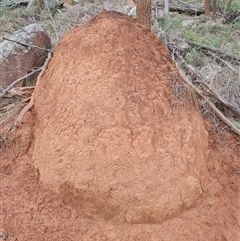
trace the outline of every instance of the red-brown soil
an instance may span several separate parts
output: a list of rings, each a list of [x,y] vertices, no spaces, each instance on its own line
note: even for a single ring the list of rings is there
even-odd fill
[[[182,89],[181,79],[166,47],[151,32],[136,24],[126,16],[114,13],[103,13],[92,20],[83,27],[75,28],[66,35],[57,48],[46,74],[41,81],[37,90],[34,110],[26,115],[23,123],[14,134],[9,133],[7,140],[1,142],[0,157],[1,198],[0,221],[0,240],[176,240],[240,240],[240,205],[239,198],[240,184],[239,180],[240,164],[239,140],[225,133],[225,144],[221,144],[219,138],[215,136],[208,124],[204,123],[195,101],[186,89],[179,93],[175,88]]]

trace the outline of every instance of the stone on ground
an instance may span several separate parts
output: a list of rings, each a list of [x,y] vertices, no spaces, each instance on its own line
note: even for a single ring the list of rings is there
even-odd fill
[[[36,24],[31,24],[17,31],[11,36],[8,38],[13,41],[4,40],[4,41],[0,43],[0,70],[1,68],[0,77],[0,89],[4,89],[14,81],[22,77],[31,72],[36,68],[42,66],[47,56],[47,52],[43,49],[51,49],[51,41],[46,31],[41,24]],[[36,48],[22,45],[18,43],[21,43],[35,46],[39,48]],[[30,80],[35,79],[32,75],[31,78],[29,78],[30,83],[32,83]],[[18,84],[18,86],[22,86],[24,81],[23,81]]]

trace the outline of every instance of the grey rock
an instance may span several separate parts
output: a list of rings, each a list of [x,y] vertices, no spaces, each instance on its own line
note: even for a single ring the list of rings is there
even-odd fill
[[[31,72],[35,68],[42,66],[47,56],[47,52],[43,49],[51,49],[51,41],[46,31],[41,24],[31,24],[19,30],[14,33],[9,39],[12,41],[6,40],[0,43],[0,89],[4,89],[10,84],[17,79]],[[24,44],[33,45],[39,47],[39,48],[24,46],[13,41],[16,41]],[[23,81],[18,84],[18,86],[22,86],[27,81]],[[33,79],[33,77],[30,78]]]

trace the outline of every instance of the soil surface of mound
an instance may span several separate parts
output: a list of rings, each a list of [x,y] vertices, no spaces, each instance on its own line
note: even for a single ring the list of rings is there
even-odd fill
[[[105,12],[96,17],[83,27],[78,27],[66,34],[57,48],[47,72],[37,89],[35,107],[37,120],[35,137],[36,139],[33,156],[35,166],[40,170],[40,180],[51,186],[60,193],[64,202],[84,211],[87,217],[131,223],[160,223],[179,214],[190,207],[201,197],[202,191],[208,180],[208,174],[206,162],[208,155],[207,133],[204,127],[200,112],[186,90],[180,93],[182,99],[173,104],[174,98],[181,97],[174,95],[174,80],[181,81],[167,49],[155,35],[124,15],[114,12]]]

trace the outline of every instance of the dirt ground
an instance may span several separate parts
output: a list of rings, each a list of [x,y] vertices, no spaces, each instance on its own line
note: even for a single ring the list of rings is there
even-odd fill
[[[186,97],[184,104],[177,105],[170,124],[162,123],[163,132],[157,129],[153,136],[163,133],[160,139],[155,141],[159,146],[167,140],[174,144],[172,148],[172,156],[176,153],[188,153],[193,160],[193,166],[189,165],[189,170],[179,173],[178,166],[172,165],[172,169],[166,169],[167,176],[164,185],[168,186],[168,181],[177,186],[178,177],[194,173],[192,169],[196,171],[195,176],[201,180],[201,194],[187,207],[183,205],[173,214],[155,222],[142,221],[138,224],[86,215],[84,208],[79,208],[79,199],[73,196],[69,199],[58,192],[58,184],[68,178],[72,183],[81,185],[65,173],[58,175],[58,157],[68,158],[70,163],[73,155],[78,152],[81,145],[86,146],[94,143],[90,137],[88,142],[83,142],[80,133],[77,146],[73,135],[75,128],[85,118],[97,126],[114,124],[129,125],[151,124],[153,129],[158,126],[155,118],[159,113],[165,121],[164,107],[170,109],[173,96],[170,92],[169,79],[163,77],[173,72],[180,78],[166,48],[154,39],[154,35],[136,24],[125,16],[103,14],[85,26],[73,29],[61,42],[49,67],[36,93],[36,104],[33,110],[27,113],[21,126],[13,133],[8,134],[7,138],[1,138],[0,161],[1,198],[0,205],[0,240],[34,240],[38,241],[45,240],[167,240],[221,240],[236,241],[240,239],[240,204],[239,200],[240,184],[240,140],[227,132],[216,132],[209,122],[202,120],[197,106]],[[122,118],[123,109],[110,109],[109,102],[116,92],[113,83],[122,91],[117,100],[126,101],[130,90],[139,93],[141,101],[133,100],[126,109],[126,113],[135,115]],[[145,143],[140,142],[135,148],[143,160],[162,162],[162,159],[153,159],[149,153],[155,151],[154,158],[158,148],[152,149],[145,136]],[[192,142],[185,147],[178,147],[178,135],[185,135],[183,130],[188,123],[186,120],[190,120],[194,127],[194,135],[190,136]],[[82,42],[77,32],[88,34],[96,26],[102,26],[98,34],[92,35],[90,45],[95,47],[91,50],[84,37]],[[112,66],[113,70],[109,73],[111,55],[106,46],[117,50],[124,61],[119,61]],[[128,63],[130,67],[142,65],[145,69],[126,74]],[[84,63],[96,63],[95,53],[99,64],[89,71],[83,69]],[[130,33],[133,41],[140,41],[133,52],[128,38]],[[95,106],[91,105],[91,111],[86,112],[86,105],[91,98],[95,100]],[[162,108],[157,109],[154,100],[162,97]],[[195,156],[201,150],[205,152],[201,157],[201,168]],[[140,162],[138,172],[144,176],[147,171]],[[107,25],[110,30],[116,27],[121,35],[117,35],[115,31],[105,33]],[[97,82],[101,75],[109,77],[105,82]],[[100,97],[99,93],[108,93],[105,103]],[[158,181],[156,172],[151,171],[152,179]],[[152,68],[153,61],[159,68],[155,73]],[[73,114],[69,120],[65,117],[64,112]],[[83,52],[74,49],[78,42]],[[88,83],[91,88],[87,89],[87,84],[80,88],[82,82]],[[108,112],[115,113],[115,117],[104,115]],[[107,40],[107,44],[101,42],[103,34]],[[104,104],[101,109],[97,104],[97,100]],[[144,57],[148,50],[151,54],[149,58]],[[158,73],[162,82],[155,81]],[[95,79],[96,89],[90,85]],[[122,153],[110,148],[121,157]],[[154,111],[148,108],[150,101]],[[79,119],[74,119],[76,113],[79,113]],[[137,52],[136,63],[132,60]],[[114,72],[117,77],[108,75]],[[132,142],[134,147],[134,135],[132,135]],[[131,148],[126,150],[127,154],[131,152]],[[80,56],[79,52],[89,55]],[[111,88],[102,88],[110,84]],[[68,100],[71,105],[64,105]],[[64,146],[69,151],[63,152]],[[58,149],[54,144],[60,143]],[[143,194],[149,190],[142,189]],[[70,169],[75,176],[74,169]],[[169,199],[169,203],[176,201]],[[104,205],[104,212],[108,210]],[[165,189],[159,186],[160,191]],[[155,217],[159,216],[156,210]],[[87,92],[86,97],[82,92]],[[69,110],[70,106],[76,107]],[[186,113],[182,112],[187,107]],[[85,138],[86,133],[82,132]],[[121,177],[117,177],[121,182]],[[194,122],[198,123],[195,127]]]

